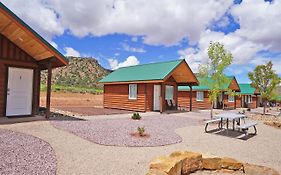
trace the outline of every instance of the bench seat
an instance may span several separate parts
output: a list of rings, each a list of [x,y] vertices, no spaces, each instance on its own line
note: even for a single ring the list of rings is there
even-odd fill
[[[242,125],[237,126],[237,128],[242,130],[243,131],[247,134],[248,129],[251,127],[253,127],[255,131],[254,135],[255,133],[255,136],[257,132],[256,127],[256,125],[259,123],[253,121]]]

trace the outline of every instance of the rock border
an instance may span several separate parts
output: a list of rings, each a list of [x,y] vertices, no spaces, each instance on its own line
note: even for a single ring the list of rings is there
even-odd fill
[[[225,174],[234,173],[244,173],[248,175],[266,174],[267,175],[281,175],[277,171],[271,168],[245,163],[240,162],[234,159],[226,157],[222,158],[213,156],[205,156],[199,153],[192,152],[186,151],[176,151],[167,156],[163,156],[157,157],[150,162],[148,175],[188,175],[197,171],[213,171],[214,173],[218,172],[224,172]]]

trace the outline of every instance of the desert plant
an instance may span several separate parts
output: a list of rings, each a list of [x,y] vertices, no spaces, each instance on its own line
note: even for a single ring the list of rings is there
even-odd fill
[[[144,136],[145,134],[144,135],[145,131],[145,127],[138,127],[137,130],[140,136]]]
[[[134,120],[140,120],[141,118],[140,114],[138,113],[133,113],[132,117],[130,117]]]
[[[251,108],[247,108],[247,111],[251,111]]]

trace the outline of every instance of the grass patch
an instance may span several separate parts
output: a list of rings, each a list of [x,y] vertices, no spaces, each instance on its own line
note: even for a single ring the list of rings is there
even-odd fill
[[[87,93],[94,94],[101,93],[104,91],[101,89],[99,89],[87,87],[68,86],[60,85],[52,85],[52,91],[55,92],[63,92],[80,93]],[[41,84],[40,89],[42,91],[46,91],[47,89],[47,85],[45,84]]]

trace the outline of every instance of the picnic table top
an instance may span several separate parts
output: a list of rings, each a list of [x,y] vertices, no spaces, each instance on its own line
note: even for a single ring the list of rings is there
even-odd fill
[[[231,120],[236,119],[247,117],[243,114],[231,113],[224,113],[216,115],[216,117],[226,119],[233,119]]]

